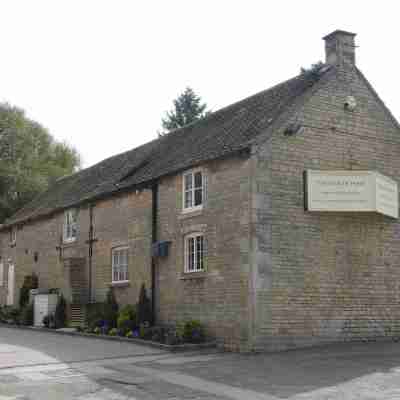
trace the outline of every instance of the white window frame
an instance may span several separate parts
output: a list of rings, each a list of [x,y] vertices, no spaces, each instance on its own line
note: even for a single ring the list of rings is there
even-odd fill
[[[17,239],[17,229],[16,227],[12,227],[10,233],[10,245],[16,245]]]
[[[130,281],[129,278],[129,247],[127,246],[120,246],[112,248],[111,253],[111,266],[112,266],[111,270],[112,276],[111,275],[112,280],[112,283],[126,283]],[[114,277],[114,272],[115,268],[114,259],[114,253],[116,252],[120,252],[122,251],[126,251],[126,264],[124,274],[125,275],[121,277],[125,279],[121,279],[115,280]],[[120,264],[117,268],[121,268]],[[121,273],[121,271],[118,272]]]
[[[182,212],[190,212],[196,210],[202,210],[205,200],[205,181],[206,179],[204,170],[201,168],[197,168],[186,172],[182,176],[182,200],[183,198],[182,207]],[[200,188],[195,186],[195,174],[201,172],[202,180],[201,192],[202,194],[202,202],[198,205],[194,205],[195,197],[195,191]],[[186,206],[186,200],[187,192],[185,186],[185,181],[187,176],[191,175],[192,179],[192,187],[190,190],[192,198],[192,203],[190,206]]]
[[[63,242],[68,243],[76,241],[78,233],[78,232],[77,209],[73,208],[65,211],[64,214],[63,236]],[[75,220],[74,222],[70,222],[70,217],[71,219],[73,214],[75,214]],[[74,228],[75,229],[75,233],[74,237],[72,234]]]
[[[203,232],[196,232],[186,235],[184,238],[184,272],[188,273],[205,272],[206,243],[205,236]],[[202,237],[202,244],[201,255],[200,268],[197,268],[198,261],[199,257],[197,246],[197,238]],[[193,238],[194,242],[193,247],[193,267],[194,268],[190,269],[190,263],[189,259],[190,255],[190,242]]]

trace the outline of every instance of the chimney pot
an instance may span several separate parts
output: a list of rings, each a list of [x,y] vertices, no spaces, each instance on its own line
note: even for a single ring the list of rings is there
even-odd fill
[[[342,67],[346,65],[355,65],[355,35],[357,34],[341,30],[336,30],[323,38],[325,41],[326,64]]]

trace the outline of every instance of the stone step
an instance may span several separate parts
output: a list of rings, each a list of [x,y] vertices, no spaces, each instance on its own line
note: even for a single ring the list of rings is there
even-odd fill
[[[83,325],[85,320],[84,311],[84,309],[82,305],[78,304],[72,304],[71,307],[71,318],[70,325],[71,327],[75,327]]]

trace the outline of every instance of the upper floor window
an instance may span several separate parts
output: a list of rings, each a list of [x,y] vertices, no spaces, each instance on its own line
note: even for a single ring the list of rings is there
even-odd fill
[[[11,228],[10,235],[10,245],[15,245],[17,240],[17,231],[16,227],[12,227],[14,228]]]
[[[77,229],[78,225],[77,220],[77,210],[75,209],[72,209],[65,211],[64,218],[64,227],[63,238],[65,242],[70,242],[76,240],[77,234]]]
[[[183,209],[188,210],[200,208],[203,206],[205,194],[205,177],[204,173],[200,170],[196,170],[183,174]]]
[[[204,234],[200,233],[195,233],[186,236],[184,245],[185,247],[185,272],[198,272],[204,270],[205,246]]]
[[[120,247],[112,249],[112,282],[119,282],[128,281],[129,277],[128,276],[128,247]]]

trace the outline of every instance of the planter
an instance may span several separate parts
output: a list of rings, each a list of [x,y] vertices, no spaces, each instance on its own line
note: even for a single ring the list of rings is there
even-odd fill
[[[137,338],[130,338],[97,334],[78,332],[71,332],[39,327],[35,327],[0,323],[0,327],[29,330],[34,330],[34,331],[51,333],[63,335],[84,337],[89,338],[104,340],[124,342],[156,348],[167,351],[172,352],[192,351],[211,348],[216,348],[216,342],[214,341],[199,343],[200,344],[187,343],[174,345],[170,345]]]

